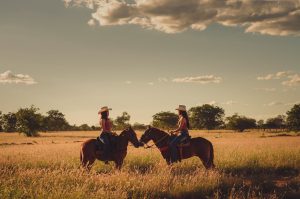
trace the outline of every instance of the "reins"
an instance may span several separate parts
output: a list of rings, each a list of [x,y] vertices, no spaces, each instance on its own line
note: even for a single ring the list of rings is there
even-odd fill
[[[156,142],[152,141],[155,143],[149,146],[147,143],[145,143],[146,147],[144,146],[145,149],[147,149],[151,148],[162,141],[168,136],[170,136],[168,134],[164,136]]]

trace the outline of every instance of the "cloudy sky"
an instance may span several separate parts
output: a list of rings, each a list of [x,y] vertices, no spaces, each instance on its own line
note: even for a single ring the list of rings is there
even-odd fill
[[[152,115],[160,111],[173,111],[178,104],[184,104],[190,107],[208,103],[223,107],[227,115],[238,113],[259,119],[263,119],[285,113],[295,102],[300,104],[300,0],[292,0],[261,1],[255,0],[132,0],[128,1],[84,0],[0,0],[0,110],[4,112],[15,111],[19,108],[34,104],[44,113],[51,109],[57,109],[63,112],[70,123],[80,124],[84,123],[96,124],[98,119],[97,112],[100,106],[108,105],[113,108],[112,118],[127,110],[132,117],[132,122],[150,123]]]

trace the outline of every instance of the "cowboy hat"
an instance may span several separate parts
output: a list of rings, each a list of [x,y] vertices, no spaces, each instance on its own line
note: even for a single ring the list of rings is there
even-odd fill
[[[184,105],[179,105],[179,107],[174,110],[186,111],[186,106]]]
[[[108,106],[104,106],[103,108],[102,106],[98,113],[99,114],[106,111],[112,110],[113,109],[106,107]]]

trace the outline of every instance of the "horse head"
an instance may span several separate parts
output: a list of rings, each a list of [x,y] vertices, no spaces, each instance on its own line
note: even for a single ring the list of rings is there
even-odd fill
[[[153,129],[150,125],[149,125],[145,132],[143,133],[140,139],[140,143],[144,143],[146,144],[151,140],[153,139],[153,135],[151,133]]]
[[[141,137],[140,140],[140,142],[146,144],[151,140],[153,140],[154,142],[161,141],[159,142],[166,140],[164,139],[170,136],[167,133],[160,130],[152,127],[149,125],[147,129]]]
[[[140,146],[141,146],[141,144],[138,139],[137,136],[137,135],[134,130],[133,130],[131,126],[128,127],[128,128],[123,131],[120,135],[123,136],[125,136],[127,139],[128,140],[137,148]]]

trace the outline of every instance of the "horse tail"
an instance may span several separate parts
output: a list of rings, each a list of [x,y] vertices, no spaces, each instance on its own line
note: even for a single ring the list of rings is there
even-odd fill
[[[82,164],[83,160],[83,152],[81,147],[80,154],[80,161]]]
[[[214,167],[215,169],[215,166],[213,162],[214,160],[214,151],[213,146],[211,142],[209,142],[210,146],[210,156],[208,164],[209,164],[209,167],[213,169]]]

